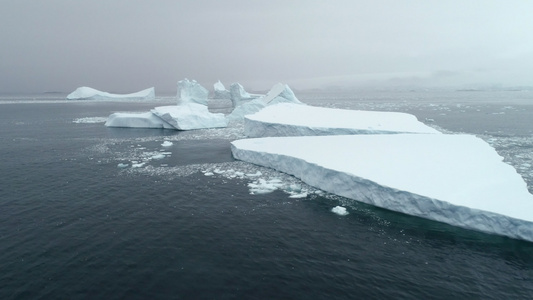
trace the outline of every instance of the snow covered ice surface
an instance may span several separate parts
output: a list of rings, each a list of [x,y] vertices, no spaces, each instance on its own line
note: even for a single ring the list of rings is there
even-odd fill
[[[232,151],[235,158],[275,169],[295,176],[310,185],[331,193],[384,208],[465,228],[533,241],[533,196],[528,192],[526,184],[513,167],[504,163],[495,150],[482,140],[470,135],[424,134],[397,134],[393,135],[361,135],[305,137],[277,137],[239,140],[232,142]]]
[[[249,137],[286,136],[303,136],[357,134],[411,133],[438,133],[440,132],[418,121],[415,116],[404,113],[347,110],[319,107],[290,103],[281,103],[264,108],[257,113],[245,116],[245,134]]]
[[[155,99],[155,90],[153,87],[135,93],[125,94],[114,94],[97,90],[93,88],[87,87],[78,87],[74,92],[70,93],[67,97],[68,100],[110,100],[114,99],[147,100],[151,100]]]

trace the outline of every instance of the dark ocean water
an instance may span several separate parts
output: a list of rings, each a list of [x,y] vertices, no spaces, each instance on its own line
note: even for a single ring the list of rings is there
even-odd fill
[[[114,111],[146,111],[156,106],[172,103],[173,99],[160,99],[153,103],[87,101],[67,102],[60,99],[11,97],[0,100],[0,299],[451,299],[533,299],[533,243],[465,230],[376,208],[332,195],[311,192],[306,198],[291,198],[282,188],[271,193],[251,195],[248,185],[259,177],[265,179],[279,178],[283,183],[310,189],[294,178],[269,170],[233,160],[229,146],[231,141],[242,136],[242,126],[238,124],[226,129],[180,132],[167,130],[105,128],[102,121]],[[312,105],[353,109],[401,111],[415,114],[420,120],[446,131],[476,134],[490,143],[524,177],[531,191],[533,183],[533,92],[418,92],[386,93],[298,95],[300,99]],[[329,211],[336,205],[346,205],[350,214],[342,217]],[[228,103],[212,102],[212,111],[228,112]],[[250,174],[235,178],[227,175],[230,170]],[[174,143],[169,147],[161,146],[164,140]]]

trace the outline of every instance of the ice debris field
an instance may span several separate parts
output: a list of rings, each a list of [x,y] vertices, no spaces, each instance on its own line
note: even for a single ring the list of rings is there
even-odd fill
[[[458,134],[444,134],[420,122],[413,116],[406,113],[358,111],[308,106],[300,102],[287,85],[277,84],[265,95],[249,94],[238,84],[233,84],[228,92],[219,81],[215,85],[215,97],[231,99],[233,111],[227,115],[210,113],[207,108],[208,92],[196,82],[185,79],[178,83],[177,105],[157,108],[143,114],[115,113],[108,118],[106,126],[123,127],[164,128],[182,130],[213,128],[225,128],[235,121],[243,123],[244,138],[233,141],[231,147],[234,158],[292,175],[303,181],[290,183],[275,177],[265,177],[262,172],[249,173],[232,168],[232,164],[223,167],[197,166],[193,171],[200,171],[206,176],[220,175],[229,178],[244,178],[251,181],[248,185],[251,194],[267,193],[279,189],[289,193],[290,197],[301,198],[324,191],[394,211],[441,222],[460,227],[529,241],[533,241],[533,198],[521,176],[486,142],[472,135]],[[161,148],[157,153],[147,152],[143,160],[131,161],[131,169],[141,169],[147,162],[163,158],[170,153]],[[337,206],[330,211],[341,216],[349,214],[345,207]],[[160,147],[172,147],[171,141],[164,141]],[[118,167],[129,167],[125,164]]]

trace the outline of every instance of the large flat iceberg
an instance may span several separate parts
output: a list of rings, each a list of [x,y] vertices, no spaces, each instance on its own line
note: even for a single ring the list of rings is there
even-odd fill
[[[244,117],[245,125],[245,135],[249,137],[290,136],[309,136],[355,134],[379,134],[402,133],[440,133],[440,132],[422,123],[413,115],[404,113],[348,110],[318,107],[294,103],[281,103],[269,106],[255,113]]]
[[[68,100],[107,100],[120,99],[143,100],[151,100],[155,99],[155,91],[154,87],[149,88],[135,93],[125,94],[114,94],[97,90],[93,88],[87,87],[78,87],[74,92],[70,93],[67,97]]]
[[[469,135],[423,134],[316,136],[310,137],[273,137],[232,141],[232,154],[237,159],[272,168],[296,176],[308,184],[332,193],[398,212],[442,222],[461,227],[525,240],[533,242],[533,196],[528,191],[526,184],[514,168],[504,162],[492,147],[479,138]]]

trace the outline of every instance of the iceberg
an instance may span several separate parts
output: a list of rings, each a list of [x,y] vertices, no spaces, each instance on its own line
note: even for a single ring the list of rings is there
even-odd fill
[[[227,116],[228,121],[242,121],[246,115],[253,114],[260,111],[261,110],[267,106],[267,105],[262,99],[258,98],[245,103],[238,106],[234,108],[232,112],[228,115]]]
[[[533,241],[533,196],[529,193],[525,182],[512,166],[506,164],[493,148],[481,139],[471,135],[425,134],[390,134],[386,135],[353,135],[257,138],[233,141],[231,145],[233,156],[237,159],[271,168],[293,175],[310,185],[331,193],[394,211],[441,222],[460,227],[529,241]]]
[[[105,125],[109,127],[157,128],[184,130],[202,129],[209,128],[226,127],[228,123],[224,114],[208,112],[208,91],[194,80],[185,79],[178,82],[178,98],[177,105],[156,107],[149,112],[133,114],[134,113],[115,113],[110,115]]]
[[[262,96],[262,95],[255,94],[251,94],[245,91],[243,86],[241,84],[237,83],[233,83],[230,87],[230,98],[232,102],[233,108],[235,108],[241,105],[254,99],[256,99]]]
[[[177,103],[178,106],[184,104],[194,103],[201,104],[207,106],[208,104],[208,95],[209,93],[207,89],[206,89],[194,80],[189,81],[188,79],[178,81],[177,88],[178,88],[177,97],[178,98]]]
[[[212,113],[208,111],[208,107],[204,105],[196,103],[189,103],[175,106],[166,106],[156,107],[150,111],[151,113],[170,125],[175,129],[182,130],[186,130],[210,128],[227,127],[227,121],[223,113]]]
[[[277,83],[265,96],[254,95],[258,98],[254,98],[250,94],[246,93],[240,84],[235,84],[231,86],[236,90],[238,90],[239,97],[234,97],[231,99],[240,99],[237,101],[233,101],[234,109],[227,117],[229,121],[242,120],[247,115],[253,114],[260,111],[266,106],[281,103],[288,103],[303,104],[296,97],[288,85]]]
[[[120,99],[143,100],[151,100],[155,99],[155,91],[154,87],[149,88],[135,93],[125,94],[115,94],[104,92],[88,87],[78,87],[74,92],[70,93],[67,97],[68,100],[107,100]]]
[[[263,97],[263,101],[270,105],[281,103],[295,103],[302,104],[297,98],[293,92],[287,84],[278,83],[272,87],[270,91]]]
[[[214,99],[231,99],[230,94],[230,93],[225,87],[220,80],[218,82],[214,84]]]
[[[110,115],[105,123],[105,126],[110,127],[117,127],[140,128],[153,128],[176,129],[166,122],[156,116],[150,112],[146,112],[144,113],[114,113]]]
[[[439,134],[440,132],[422,123],[413,115],[405,113],[347,110],[319,107],[293,103],[281,103],[270,105],[254,114],[250,114],[244,117],[245,125],[245,135],[249,137],[290,136],[312,136],[358,134],[380,134],[403,133],[424,133]]]

